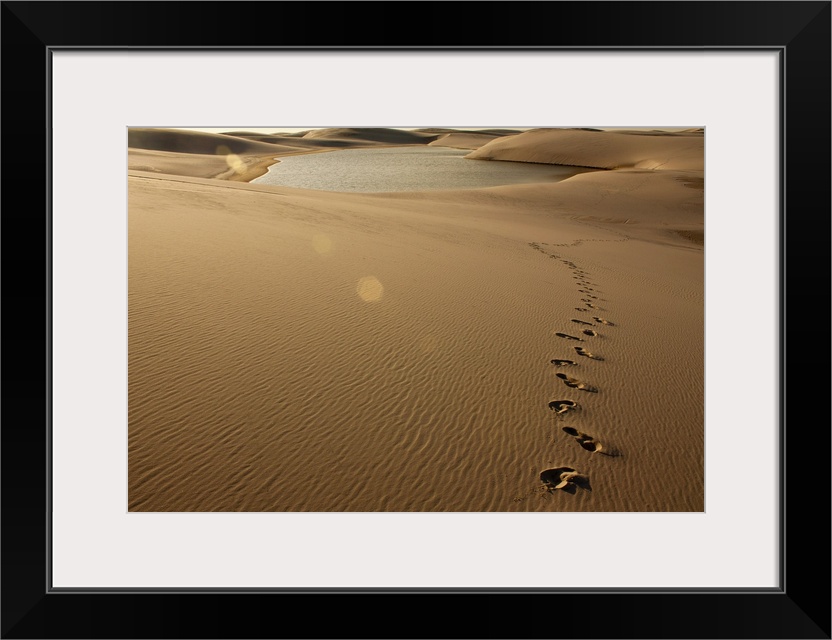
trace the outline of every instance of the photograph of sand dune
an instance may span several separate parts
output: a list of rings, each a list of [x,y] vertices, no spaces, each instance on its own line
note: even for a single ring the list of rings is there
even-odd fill
[[[705,491],[704,356],[705,342],[704,129],[697,126],[619,128],[600,125],[581,127],[224,128],[128,128],[128,509],[132,512],[703,512]]]

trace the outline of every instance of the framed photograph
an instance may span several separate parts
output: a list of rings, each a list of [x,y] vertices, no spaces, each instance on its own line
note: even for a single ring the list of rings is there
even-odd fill
[[[829,293],[830,131],[830,2],[767,2],[338,3],[3,3],[5,355],[3,455],[2,637],[321,637],[830,638],[829,409],[812,397],[829,322],[816,297]],[[281,613],[306,604],[327,608],[322,617]],[[374,26],[401,8],[393,35]],[[401,631],[379,617],[378,603],[401,621]]]

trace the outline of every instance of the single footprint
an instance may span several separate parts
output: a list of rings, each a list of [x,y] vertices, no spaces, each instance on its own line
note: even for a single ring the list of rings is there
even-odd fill
[[[597,322],[606,325],[611,326],[615,326],[614,324],[602,318],[593,315],[593,319]]]
[[[588,384],[569,377],[565,374],[559,373],[555,375],[562,380],[563,380],[566,385],[572,388],[589,392],[596,393],[598,392],[598,389]]]
[[[592,289],[587,287],[586,289],[579,289],[578,291],[582,292],[583,293],[589,294],[595,290]]]
[[[599,453],[605,456],[614,457],[621,457],[623,454],[618,450],[614,448],[610,449],[605,448],[597,439],[587,434],[583,433],[572,427],[563,427],[563,431],[576,439],[581,447],[588,451],[595,453]]]
[[[601,453],[603,449],[602,444],[595,439],[593,437],[579,431],[572,427],[563,427],[563,431],[576,439],[581,447],[588,451]]]
[[[544,470],[540,474],[540,480],[548,490],[563,490],[572,494],[576,493],[577,487],[591,491],[591,488],[588,476],[582,474],[570,467],[559,467]]]
[[[586,350],[582,347],[575,347],[576,352],[580,355],[592,359],[603,361],[603,358],[595,355]]]
[[[550,410],[554,411],[558,414],[564,414],[569,411],[576,409],[578,405],[574,401],[568,400],[555,400],[549,402],[548,406]]]
[[[583,341],[582,339],[565,333],[560,332],[556,332],[555,335],[562,338],[579,341]]]
[[[571,319],[571,322],[586,325],[592,325],[592,323],[577,319]]]
[[[550,362],[556,366],[566,366],[575,365],[577,364],[573,361],[566,359],[552,359]]]
[[[588,312],[589,310],[590,309],[576,307],[575,310],[577,311],[584,312]]]
[[[582,332],[586,335],[594,337],[599,335],[593,330],[591,329],[586,329]]]
[[[586,306],[592,309],[597,309],[597,307],[591,303],[587,302],[586,301]]]

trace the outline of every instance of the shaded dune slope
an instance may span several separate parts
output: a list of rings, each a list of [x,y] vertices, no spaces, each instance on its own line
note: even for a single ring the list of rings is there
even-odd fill
[[[437,135],[414,131],[400,130],[388,128],[371,128],[328,128],[311,131],[303,136],[303,139],[328,139],[368,141],[386,144],[426,144],[436,139]]]
[[[172,152],[196,154],[266,154],[279,152],[281,148],[272,144],[231,135],[179,130],[148,128],[128,128],[128,147]]]

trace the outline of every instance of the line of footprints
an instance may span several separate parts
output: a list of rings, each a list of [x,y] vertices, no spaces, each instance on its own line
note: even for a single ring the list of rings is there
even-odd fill
[[[535,243],[530,243],[531,247],[553,258],[560,259],[572,272],[580,293],[582,306],[574,308],[579,312],[584,313],[593,321],[577,318],[570,319],[577,326],[570,332],[555,332],[557,337],[567,341],[584,343],[599,336],[596,330],[599,326],[614,327],[613,323],[602,317],[593,314],[602,310],[596,304],[599,300],[588,273],[581,269],[573,262],[549,253]],[[539,477],[544,489],[549,492],[560,490],[574,495],[579,489],[591,491],[589,476],[571,467],[564,466],[546,469],[541,472]],[[595,438],[571,426],[563,426],[562,430],[564,434],[589,453],[616,457],[622,455],[617,450],[608,450]],[[559,420],[579,408],[579,404],[572,399],[551,400],[547,405]],[[568,388],[590,393],[598,393],[599,389],[594,385],[561,372],[555,374]],[[604,361],[603,357],[594,353],[587,347],[574,345],[573,349],[578,356],[597,361]],[[551,364],[558,368],[578,366],[578,362],[570,359],[559,359],[551,359]]]

